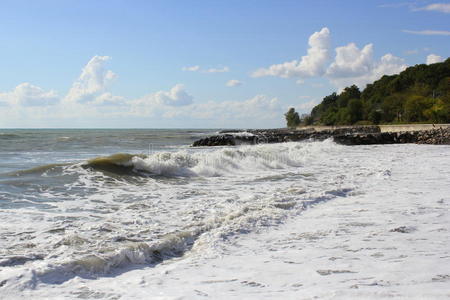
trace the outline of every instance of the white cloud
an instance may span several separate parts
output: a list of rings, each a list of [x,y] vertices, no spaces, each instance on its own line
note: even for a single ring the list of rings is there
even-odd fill
[[[432,64],[442,62],[444,61],[443,57],[440,56],[435,54],[431,54],[427,56],[426,60],[426,64]]]
[[[403,30],[403,32],[412,34],[421,35],[435,35],[450,36],[450,31],[442,30],[425,30],[417,31],[407,30]]]
[[[183,71],[189,71],[194,72],[199,71],[200,67],[201,66],[196,65],[195,66],[185,67],[182,68]]]
[[[143,97],[136,100],[130,101],[134,105],[142,105],[151,107],[170,106],[184,106],[189,105],[193,103],[193,97],[186,92],[183,84],[177,84],[168,91],[159,91],[155,93],[147,95]]]
[[[218,68],[210,68],[204,71],[207,73],[221,73],[228,72],[230,71],[229,67],[225,66],[226,67]]]
[[[309,39],[309,45],[308,54],[302,57],[300,61],[296,60],[256,70],[252,75],[253,77],[272,76],[276,76],[284,78],[300,78],[295,82],[298,84],[304,84],[304,78],[311,77],[324,77],[330,80],[337,88],[342,88],[348,85],[356,84],[361,87],[368,83],[378,79],[383,75],[389,75],[400,72],[406,68],[402,59],[389,54],[384,55],[379,61],[374,60],[373,55],[373,44],[367,44],[361,50],[354,43],[350,43],[345,46],[335,48],[336,55],[333,61],[329,65],[330,55],[330,33],[328,28],[324,28],[319,32],[315,32]]]
[[[373,45],[371,44],[364,46],[362,50],[359,50],[357,46],[353,43],[351,43],[346,46],[338,47],[336,49],[336,56],[334,62],[328,67],[327,71],[327,75],[333,78],[352,77],[362,76],[363,75],[369,73],[372,68]]]
[[[106,70],[105,65],[110,58],[109,56],[94,56],[86,65],[82,70],[82,72],[78,79],[74,82],[64,100],[65,102],[80,103],[85,103],[97,100],[95,98],[101,96],[111,81],[117,77],[111,70]]]
[[[421,8],[415,9],[418,10],[435,11],[445,13],[450,13],[450,4],[446,3],[433,3]]]
[[[242,85],[242,82],[238,80],[234,79],[230,80],[226,83],[226,86],[231,87],[233,87]]]
[[[182,116],[197,119],[209,119],[225,121],[232,121],[239,120],[244,122],[251,121],[261,121],[280,117],[281,107],[277,98],[270,98],[264,95],[258,95],[244,101],[223,101],[221,102],[211,101],[204,103],[199,103],[180,109],[169,111],[166,116],[169,115],[172,117],[178,116],[178,117]]]
[[[402,2],[398,3],[389,3],[380,5],[377,7],[384,8],[397,8],[406,6],[411,7],[415,3],[413,2]]]
[[[328,28],[324,27],[318,32],[316,32],[310,36],[308,44],[309,44],[309,48],[307,51],[307,55],[303,56],[300,60],[295,60],[279,64],[273,65],[267,68],[262,68],[257,70],[252,73],[252,77],[275,76],[286,78],[299,77],[303,78],[308,77],[319,76],[323,74],[325,70],[326,64],[329,58],[330,40],[330,33]]]
[[[182,70],[185,71],[197,72],[208,73],[220,73],[229,72],[230,70],[230,68],[226,66],[217,68],[212,68],[202,69],[200,66],[196,65],[195,66],[191,66],[183,67]]]
[[[373,60],[373,52],[372,45],[368,44],[360,50],[353,44],[349,44],[348,46],[336,48],[336,58],[327,71],[327,75],[333,84],[340,89],[355,84],[360,88],[364,88],[366,84],[370,83],[380,78],[384,75],[390,75],[399,73],[404,70],[407,66],[402,58],[397,57],[391,54],[385,54],[379,61]]]
[[[176,84],[169,92],[164,91],[160,91],[155,94],[154,97],[160,104],[171,106],[182,106],[192,104],[193,100],[193,97],[187,93],[184,89],[184,85],[180,84]]]
[[[121,96],[117,96],[113,95],[109,92],[106,92],[98,96],[91,102],[89,102],[89,104],[98,105],[124,105],[126,100],[126,98]]]
[[[39,87],[33,85],[29,83],[21,83],[10,92],[0,93],[0,102],[6,103],[10,105],[25,106],[43,106],[52,105],[57,103],[59,99],[57,94],[54,90],[46,91]]]
[[[4,118],[0,118],[0,125],[18,127],[51,127],[68,126],[79,127],[102,126],[150,126],[170,126],[251,127],[272,127],[283,126],[282,113],[286,110],[277,98],[271,98],[264,95],[258,95],[244,101],[213,101],[198,103],[193,103],[193,97],[187,92],[182,84],[177,84],[170,89],[149,94],[133,100],[112,94],[108,89],[108,84],[114,77],[113,73],[105,69],[104,64],[109,58],[105,57],[94,57],[83,69],[82,73],[62,102],[55,91],[48,91],[25,82],[10,92],[0,93],[0,112]],[[57,105],[47,106],[42,105],[54,103]],[[23,105],[32,105],[28,107]]]
[[[193,103],[189,105],[181,106],[170,106],[162,104],[157,100],[156,93],[130,102],[132,108],[128,115],[140,117],[161,117],[164,119],[183,120],[201,120],[203,124],[208,124],[208,126],[229,127],[266,127],[270,124],[278,124],[283,112],[283,107],[277,98],[270,98],[264,95],[258,95],[244,101],[211,101],[199,103]]]

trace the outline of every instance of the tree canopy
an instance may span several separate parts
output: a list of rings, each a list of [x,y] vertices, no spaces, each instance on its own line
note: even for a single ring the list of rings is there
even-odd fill
[[[292,128],[294,128],[301,124],[300,119],[298,112],[296,112],[294,108],[291,107],[285,115],[285,116],[287,123],[287,127]]]
[[[450,122],[450,57],[445,62],[428,65],[422,64],[410,67],[397,75],[383,76],[372,84],[368,84],[364,90],[360,91],[356,84],[345,88],[340,94],[334,93],[323,98],[323,101],[312,109],[310,122],[326,125],[339,125],[420,122],[440,123]]]

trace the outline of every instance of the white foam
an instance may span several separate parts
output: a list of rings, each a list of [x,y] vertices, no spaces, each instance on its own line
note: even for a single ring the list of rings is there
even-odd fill
[[[154,154],[146,158],[133,157],[132,163],[135,169],[169,178],[137,178],[125,180],[75,166],[68,167],[65,172],[78,174],[77,180],[69,187],[71,195],[81,195],[72,201],[54,202],[55,208],[44,211],[21,209],[1,213],[8,225],[3,230],[17,235],[5,235],[4,246],[18,245],[10,251],[16,254],[51,253],[43,260],[31,260],[23,264],[0,269],[1,292],[42,298],[56,296],[52,285],[59,281],[58,295],[75,298],[79,289],[84,288],[101,298],[121,296],[126,299],[145,297],[148,293],[172,299],[180,297],[195,298],[204,293],[213,298],[295,298],[297,294],[322,297],[375,297],[396,291],[400,296],[409,297],[408,287],[415,281],[401,281],[401,277],[419,271],[430,278],[418,295],[440,296],[439,288],[447,273],[440,267],[446,250],[436,252],[432,248],[449,249],[450,241],[442,236],[450,227],[444,209],[450,202],[445,198],[450,192],[442,183],[449,178],[449,150],[444,147],[405,145],[346,147],[326,142],[294,143],[194,150]],[[396,251],[387,249],[396,243],[400,233],[413,240],[416,247],[423,247],[423,253],[403,246],[401,254],[415,259],[396,257]],[[398,277],[374,270],[373,264],[394,269]],[[31,250],[20,246],[20,239],[28,235],[28,242],[37,245]],[[402,226],[416,229],[408,233],[389,231]],[[422,267],[425,262],[435,266],[435,271],[424,271]],[[373,260],[378,251],[390,259]],[[396,264],[408,263],[407,274]],[[414,269],[414,261],[418,261],[420,269]],[[136,264],[141,264],[135,271],[129,271]],[[428,243],[419,241],[428,235]],[[177,259],[163,259],[183,255]],[[356,284],[359,289],[350,289]]]

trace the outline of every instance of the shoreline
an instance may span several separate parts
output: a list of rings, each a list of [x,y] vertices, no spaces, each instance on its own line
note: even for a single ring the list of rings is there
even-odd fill
[[[422,144],[445,145],[450,145],[450,124],[406,124],[404,125],[382,125],[360,126],[343,126],[339,127],[323,126],[315,126],[292,129],[283,128],[279,129],[259,129],[237,130],[228,130],[220,131],[218,135],[211,136],[194,141],[191,147],[212,146],[233,146],[245,144],[260,144],[290,142],[308,140],[315,140],[320,141],[331,138],[337,143],[345,145],[399,144],[410,143]]]

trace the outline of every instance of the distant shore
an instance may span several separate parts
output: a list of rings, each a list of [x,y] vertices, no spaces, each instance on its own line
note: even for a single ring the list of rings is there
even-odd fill
[[[193,147],[206,146],[231,146],[245,144],[280,143],[284,142],[308,140],[308,139],[322,141],[331,137],[335,142],[346,145],[394,144],[403,143],[431,144],[442,145],[450,145],[450,124],[403,124],[401,125],[379,125],[357,126],[315,126],[301,127],[294,129],[283,128],[277,129],[226,130],[219,132],[219,134],[200,139],[196,141],[192,144]]]

